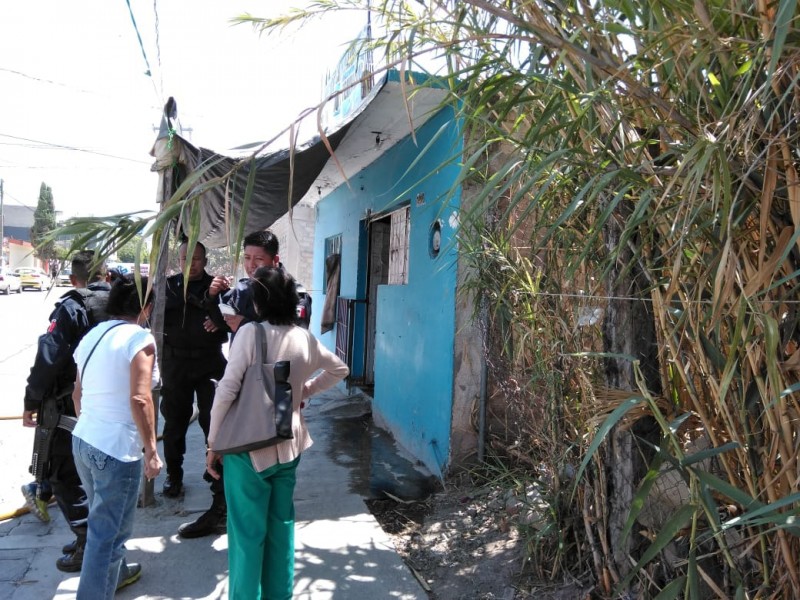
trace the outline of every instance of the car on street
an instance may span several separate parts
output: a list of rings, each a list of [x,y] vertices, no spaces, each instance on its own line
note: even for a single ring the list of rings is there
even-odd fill
[[[21,289],[36,289],[40,291],[47,291],[51,286],[51,281],[50,277],[45,271],[40,268],[34,267],[19,267],[15,272],[20,278]]]
[[[13,292],[21,293],[22,289],[20,279],[12,270],[7,267],[2,267],[0,270],[0,292],[7,295]]]
[[[71,269],[67,267],[60,269],[57,278],[57,286],[71,286],[70,276],[71,274]]]

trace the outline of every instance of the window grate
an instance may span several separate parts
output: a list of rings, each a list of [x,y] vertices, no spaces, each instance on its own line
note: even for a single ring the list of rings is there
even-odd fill
[[[353,300],[346,298],[338,297],[337,302],[336,325],[336,355],[351,368],[351,344],[350,340],[351,336],[352,306]]]
[[[324,277],[324,281],[328,282],[328,263],[327,259],[332,255],[337,254],[341,256],[342,246],[342,237],[341,233],[336,235],[332,236],[325,239],[325,252],[323,261]]]
[[[410,207],[405,207],[396,211],[391,214],[390,245],[389,263],[388,284],[393,285],[402,285],[408,283],[409,244],[410,224]]]

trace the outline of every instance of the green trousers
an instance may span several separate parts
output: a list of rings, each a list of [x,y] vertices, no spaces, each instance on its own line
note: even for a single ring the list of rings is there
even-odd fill
[[[229,573],[229,600],[290,600],[292,596],[294,573],[294,524],[295,514],[293,496],[296,479],[296,470],[300,457],[289,463],[275,465],[261,472],[256,472],[252,466],[248,453],[226,455],[223,461],[225,472],[225,494],[228,507],[227,514]]]

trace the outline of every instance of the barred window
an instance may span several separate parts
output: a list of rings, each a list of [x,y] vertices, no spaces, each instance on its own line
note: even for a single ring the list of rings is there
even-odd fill
[[[328,257],[335,254],[341,255],[342,239],[341,233],[336,235],[332,236],[325,239],[325,251],[323,260],[324,276],[324,280],[328,282],[328,274],[327,269],[328,261]]]
[[[408,283],[409,245],[410,223],[410,207],[407,206],[391,213],[390,246],[388,285],[402,285]]]

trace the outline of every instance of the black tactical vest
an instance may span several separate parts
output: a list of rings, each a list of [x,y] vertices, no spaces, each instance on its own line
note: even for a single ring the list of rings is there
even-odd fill
[[[108,320],[108,315],[106,309],[109,293],[107,290],[91,290],[87,288],[73,289],[75,299],[83,305],[87,312],[90,328],[103,321]]]

